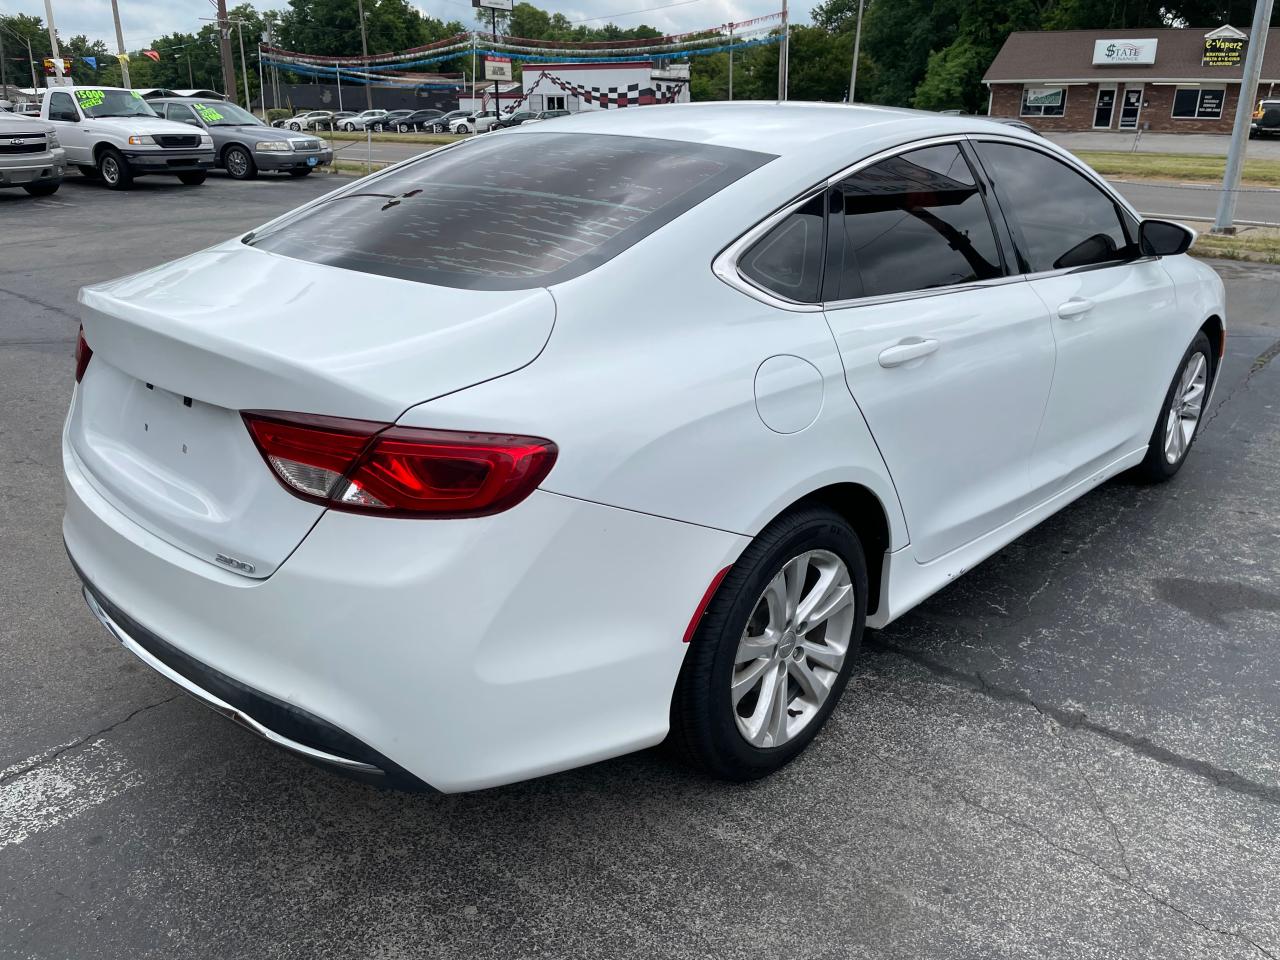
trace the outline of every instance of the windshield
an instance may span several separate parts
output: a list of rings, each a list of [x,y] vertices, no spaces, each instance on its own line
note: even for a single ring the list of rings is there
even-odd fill
[[[87,88],[77,88],[74,92],[80,108],[87,118],[152,116],[159,116],[137,91]]]
[[[208,126],[262,125],[262,121],[247,111],[237,105],[224,102],[213,102],[205,103],[201,102],[190,105]]]
[[[368,273],[458,288],[493,290],[526,289],[564,281],[597,267],[774,157],[765,153],[678,141],[606,135],[548,133],[484,138],[422,157],[388,173],[363,180],[350,188],[246,238],[244,242],[281,255]]]

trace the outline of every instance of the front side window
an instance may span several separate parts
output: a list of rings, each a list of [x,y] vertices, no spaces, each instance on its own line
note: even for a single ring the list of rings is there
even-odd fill
[[[741,258],[738,265],[740,272],[753,283],[788,300],[804,303],[817,302],[821,297],[821,288],[826,220],[824,213],[825,197],[821,195],[810,200],[775,226],[751,247]]]
[[[189,106],[184,104],[167,104],[163,107],[166,119],[173,121],[191,124],[195,124],[195,118]]]
[[[1064,163],[1037,150],[1006,143],[978,142],[977,153],[999,196],[1004,214],[1014,232],[1022,271],[1032,273],[1122,261],[1137,256],[1137,250],[1121,212],[1114,201],[1096,185]]]
[[[107,117],[136,117],[141,116],[154,117],[159,116],[137,91],[91,88],[76,88],[74,94],[82,112],[89,118],[95,119]]]
[[[1041,87],[1025,86],[1022,93],[1021,116],[1034,116],[1055,117],[1064,115],[1067,92],[1065,87]]]
[[[70,94],[63,92],[56,92],[51,95],[49,110],[49,119],[53,120],[77,122],[79,118]]]
[[[369,273],[459,288],[498,290],[525,289],[565,281],[602,264],[772,158],[766,153],[680,141],[607,135],[536,133],[522,136],[482,138],[423,157],[397,169],[367,179],[246,238],[246,243],[289,257]]]
[[[1175,90],[1172,114],[1172,118],[1185,119],[1221,119],[1225,92],[1223,88],[1180,87]]]
[[[994,231],[973,172],[957,144],[947,144],[903,153],[859,171],[839,185],[843,201],[843,261],[839,276],[838,300],[885,295],[973,282],[1002,276],[1003,270]]]

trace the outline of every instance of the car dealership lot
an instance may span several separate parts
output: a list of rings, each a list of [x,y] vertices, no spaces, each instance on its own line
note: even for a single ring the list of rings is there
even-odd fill
[[[768,782],[736,787],[695,778],[655,751],[496,791],[447,797],[384,793],[298,763],[181,696],[115,645],[87,610],[61,548],[58,432],[71,388],[76,288],[192,252],[345,182],[323,177],[233,183],[219,173],[197,188],[144,179],[128,195],[72,178],[48,201],[0,194],[0,456],[7,495],[0,504],[0,903],[0,957],[417,956],[460,957],[941,957],[1260,957],[1280,953],[1280,876],[1274,866],[1280,843],[1280,489],[1280,327],[1275,268],[1221,263],[1230,299],[1228,362],[1196,454],[1172,485],[1154,490],[1114,481],[1068,508],[872,639],[842,705],[808,753]]]

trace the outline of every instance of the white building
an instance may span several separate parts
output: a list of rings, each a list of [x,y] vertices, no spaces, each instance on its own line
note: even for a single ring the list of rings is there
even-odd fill
[[[561,109],[574,112],[689,101],[689,65],[666,61],[636,60],[616,63],[526,63],[522,65],[523,97],[521,108],[535,111]]]

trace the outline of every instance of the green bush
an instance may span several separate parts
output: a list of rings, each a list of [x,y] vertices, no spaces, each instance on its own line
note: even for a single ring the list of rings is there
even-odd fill
[[[290,118],[294,115],[292,111],[281,108],[273,108],[267,110],[267,119],[270,124],[277,120]]]

